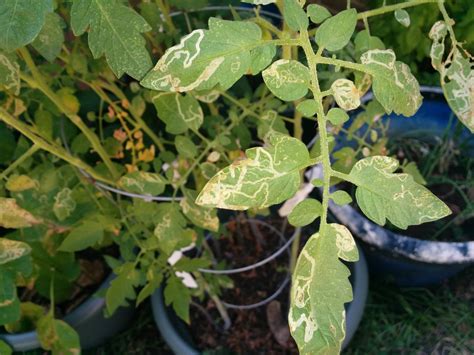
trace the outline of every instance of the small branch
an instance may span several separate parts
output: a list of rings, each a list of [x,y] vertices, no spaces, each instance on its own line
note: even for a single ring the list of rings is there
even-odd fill
[[[413,0],[397,4],[380,7],[381,8],[366,11],[359,13],[357,17],[358,20],[362,20],[371,17],[381,15],[401,9],[412,7],[425,4],[432,3],[437,3],[439,0]]]

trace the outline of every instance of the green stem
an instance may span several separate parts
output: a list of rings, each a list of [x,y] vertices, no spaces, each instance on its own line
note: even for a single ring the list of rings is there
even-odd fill
[[[341,60],[325,57],[319,56],[318,55],[314,61],[318,64],[326,64],[331,65],[338,66],[354,70],[370,74],[372,74],[372,71],[364,65],[343,60]]]
[[[30,157],[40,149],[40,147],[35,144],[34,143],[31,147],[16,160],[7,167],[0,175],[0,180],[4,179],[13,171],[27,159]]]
[[[101,144],[96,134],[88,128],[79,116],[72,112],[65,106],[60,97],[57,96],[46,83],[42,75],[37,68],[32,59],[26,47],[18,49],[33,76],[32,78],[25,75],[21,75],[21,78],[33,88],[36,88],[43,92],[58,108],[62,112],[69,118],[71,122],[75,124],[90,142],[92,147],[102,159],[114,179],[118,178],[119,174],[116,168],[113,164],[109,156]]]
[[[383,6],[377,9],[370,10],[363,12],[359,13],[357,17],[359,20],[363,20],[365,18],[381,15],[386,13],[393,12],[397,10],[416,6],[424,4],[433,3],[437,3],[439,0],[413,0],[393,5]]]
[[[295,232],[297,234],[291,246],[290,268],[290,272],[292,275],[295,269],[299,252],[299,248],[301,241],[301,231],[299,227]]]
[[[322,101],[322,94],[319,85],[317,70],[317,60],[319,56],[314,52],[310,41],[307,29],[300,32],[300,38],[305,55],[307,59],[310,72],[311,83],[310,87],[317,105],[317,110],[316,115],[318,124],[320,140],[321,160],[323,171],[323,185],[322,208],[320,227],[320,234],[324,235],[327,224],[327,219],[329,200],[329,192],[331,173],[332,172],[328,146],[327,127],[327,121],[324,113],[324,109]],[[318,49],[318,53],[322,52]]]
[[[164,17],[167,24],[172,32],[176,32],[176,28],[169,13],[169,10],[163,0],[156,0],[156,3],[161,12]]]
[[[12,116],[2,108],[0,108],[0,119],[17,130],[18,131],[33,142],[35,146],[48,152],[64,160],[70,164],[78,168],[83,170],[93,178],[106,183],[114,185],[114,182],[96,173],[94,169],[80,159],[77,158],[71,155],[63,148],[50,143],[47,140],[40,136],[35,132],[31,130],[29,126]]]

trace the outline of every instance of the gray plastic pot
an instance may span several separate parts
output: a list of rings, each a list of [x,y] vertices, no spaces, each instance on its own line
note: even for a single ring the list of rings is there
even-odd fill
[[[99,346],[104,343],[110,338],[127,327],[134,315],[135,311],[135,307],[121,307],[109,318],[105,318],[104,313],[105,307],[105,299],[101,297],[92,296],[69,314],[62,319],[73,327],[79,334],[81,346],[83,350]],[[36,331],[14,334],[0,334],[0,339],[5,341],[12,347],[14,351],[27,351],[36,349],[41,347]],[[116,275],[111,274],[104,282],[101,286],[101,289],[107,287],[110,282]]]
[[[468,266],[474,263],[474,241],[464,242],[442,242],[419,239],[393,232],[372,222],[350,205],[338,206],[330,202],[329,209],[340,223],[346,225],[360,240],[366,254],[371,273],[391,280],[400,286],[418,287],[436,284],[456,274]],[[415,137],[424,140],[431,140],[444,134],[453,135],[457,132],[457,138],[468,145],[471,149],[463,153],[474,155],[474,136],[465,128],[459,132],[455,126],[456,119],[450,120],[451,111],[444,99],[441,88],[433,87],[422,87],[421,91],[424,97],[424,101],[418,112],[411,118],[398,117],[394,114],[390,115],[392,119],[387,133],[389,137]],[[342,141],[337,143],[343,145],[346,143]],[[368,96],[365,101],[372,97]]]
[[[203,353],[195,347],[187,325],[179,319],[171,308],[165,306],[162,289],[158,289],[151,297],[152,309],[155,322],[163,338],[171,349],[177,355],[199,355]],[[353,301],[346,305],[346,337],[343,343],[343,348],[347,347],[354,335],[358,327],[363,315],[368,293],[368,272],[366,260],[363,251],[359,248],[360,257],[358,262],[347,264],[351,271],[351,275],[350,279],[352,284],[354,297]]]

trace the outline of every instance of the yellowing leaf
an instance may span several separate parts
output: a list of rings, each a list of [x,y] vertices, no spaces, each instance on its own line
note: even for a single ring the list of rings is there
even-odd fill
[[[16,95],[18,95],[20,91],[20,81],[19,70],[20,68],[16,60],[15,56],[11,54],[7,54],[0,51],[0,89],[4,89],[11,92]]]
[[[250,148],[246,152],[247,158],[235,162],[217,173],[205,186],[197,198],[196,203],[206,207],[215,207],[234,210],[244,210],[250,208],[264,208],[281,202],[291,197],[297,192],[301,182],[300,171],[310,164],[309,152],[302,142],[294,138],[274,132],[268,136],[269,143],[267,147]]]
[[[395,158],[380,156],[372,156],[359,161],[355,164],[350,173],[351,182],[357,185],[356,198],[359,206],[366,216],[379,225],[384,225],[387,219],[398,228],[405,229],[411,225],[415,225],[436,220],[451,214],[450,209],[439,199],[423,186],[415,182],[412,176],[407,174],[393,174],[400,165]]]
[[[35,217],[29,212],[23,209],[17,205],[15,199],[0,197],[0,226],[6,228],[26,228],[38,224],[42,222],[41,220]]]
[[[80,355],[80,348],[79,337],[75,330],[68,324],[61,320],[54,319],[50,312],[38,321],[37,326],[38,338],[42,347],[46,350],[52,350],[53,355]]]
[[[324,234],[316,233],[307,242],[299,256],[292,279],[290,311],[288,317],[290,331],[297,344],[301,354],[340,354],[341,344],[345,335],[345,311],[344,304],[352,300],[352,292],[350,283],[348,279],[350,273],[348,269],[339,259],[353,262],[358,260],[358,251],[352,236],[347,228],[338,224],[328,224]]]
[[[18,176],[13,176],[9,178],[5,186],[9,191],[15,192],[19,192],[27,190],[38,187],[38,183],[37,181],[32,179],[26,175],[16,175]]]
[[[16,241],[4,238],[0,238],[0,266],[23,257],[30,254],[31,250],[30,246],[24,242]]]
[[[373,89],[375,97],[388,113],[394,112],[406,116],[411,116],[416,113],[422,102],[419,85],[416,79],[411,73],[409,67],[405,64],[396,60],[395,53],[390,50],[370,50],[364,53],[361,57],[361,62],[369,68],[373,77]]]

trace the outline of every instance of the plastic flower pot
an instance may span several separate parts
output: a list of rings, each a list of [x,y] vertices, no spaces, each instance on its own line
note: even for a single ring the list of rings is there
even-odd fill
[[[436,284],[456,274],[474,262],[474,241],[464,242],[443,242],[417,239],[409,236],[393,232],[372,222],[357,210],[349,205],[340,206],[330,203],[330,210],[340,223],[346,225],[361,242],[366,254],[371,274],[379,275],[392,280],[400,286],[418,287]],[[423,104],[415,116],[409,118],[392,116],[388,133],[389,137],[410,137],[425,140],[441,137],[448,132],[451,136],[454,132],[455,118],[450,121],[452,113],[443,96],[441,88],[435,88],[423,87],[422,91],[424,98]],[[457,138],[470,143],[471,150],[465,154],[474,154],[474,138],[465,127]]]
[[[82,350],[93,348],[105,343],[108,339],[126,328],[135,314],[135,307],[120,307],[111,317],[107,318],[103,315],[106,307],[104,298],[93,295],[62,319],[73,327],[79,334],[81,346]],[[41,347],[36,331],[14,334],[0,334],[0,339],[6,342],[12,347],[14,351],[27,351],[39,348]],[[111,274],[103,283],[100,288],[105,288],[115,276]]]
[[[178,355],[194,355],[201,354],[206,349],[198,349],[194,343],[187,325],[182,321],[178,317],[171,308],[164,304],[163,289],[158,289],[151,297],[152,309],[155,322],[163,338],[174,353]],[[351,271],[351,275],[350,279],[352,284],[354,298],[352,302],[346,305],[346,337],[343,343],[343,349],[347,346],[353,337],[362,318],[367,298],[368,290],[368,270],[366,260],[360,247],[359,249],[360,255],[359,261],[348,265]]]

